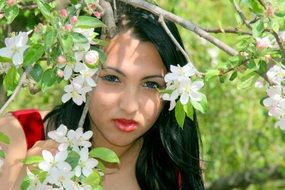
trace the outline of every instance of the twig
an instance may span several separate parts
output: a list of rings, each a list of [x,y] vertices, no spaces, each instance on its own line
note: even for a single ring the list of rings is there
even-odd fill
[[[90,100],[91,99],[89,93],[88,93],[86,98],[86,102],[83,109],[78,125],[78,129],[79,128],[81,127],[82,129],[87,115],[88,113],[89,108]]]
[[[216,29],[211,29],[203,28],[203,30],[207,31],[205,32],[214,33],[231,33],[235,34],[248,35],[253,35],[251,34],[253,33],[244,31],[240,31],[236,28],[230,29],[220,29],[222,28]]]
[[[264,7],[262,8],[266,8],[266,6],[264,2],[262,1],[264,0],[258,0],[258,2]]]
[[[277,33],[273,30],[271,30],[271,32],[275,38],[278,45],[280,49],[282,55],[285,60],[285,51],[282,44],[282,41]]]
[[[184,56],[189,64],[190,62],[191,64],[191,61],[187,53],[186,52],[177,41],[174,36],[173,36],[171,32],[167,26],[162,15],[160,15],[159,18],[159,20],[158,20],[161,24],[163,28],[169,36],[174,43]]]
[[[214,37],[202,29],[197,25],[180,17],[161,8],[157,6],[142,0],[120,0],[118,1],[124,2],[131,5],[135,7],[139,7],[148,11],[158,16],[162,15],[165,19],[172,21],[191,31],[210,42],[230,55],[237,55],[239,51],[237,51],[218,39]]]
[[[30,68],[28,68],[22,75],[17,86],[16,87],[13,93],[1,108],[0,111],[0,116],[2,116],[2,114],[3,114],[5,110],[8,106],[15,98],[16,96],[20,91],[22,87],[22,86],[26,80],[27,74],[28,73],[29,73]]]
[[[38,7],[37,4],[33,4],[29,5],[19,5],[19,8],[22,9],[31,9],[29,10],[33,9],[36,9]]]
[[[239,15],[245,25],[250,29],[252,28],[250,24],[246,21],[246,18],[243,13],[241,9],[236,3],[234,0],[233,3],[235,9]]]
[[[111,4],[110,3],[105,1],[106,0],[100,0],[99,3],[102,7],[104,9],[104,13],[102,17],[103,21],[107,26],[108,37],[112,38],[116,33],[116,27],[115,20]]]

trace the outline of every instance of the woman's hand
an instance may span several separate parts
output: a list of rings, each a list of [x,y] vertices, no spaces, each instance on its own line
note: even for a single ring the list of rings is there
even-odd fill
[[[42,152],[43,150],[47,150],[51,152],[54,156],[58,151],[58,143],[57,143],[53,140],[44,140],[42,141],[38,141],[34,144],[32,148],[31,148],[27,151],[26,158],[30,157],[31,156],[42,156]],[[26,175],[27,167],[31,171],[37,168],[37,164],[32,164],[28,165],[24,165],[21,170],[21,171],[18,176],[13,189],[20,189],[21,184],[23,180]]]

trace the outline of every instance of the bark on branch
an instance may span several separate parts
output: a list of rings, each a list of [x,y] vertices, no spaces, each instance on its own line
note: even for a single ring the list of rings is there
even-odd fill
[[[281,165],[277,165],[275,166],[270,166],[262,168],[256,168],[241,172],[238,172],[221,178],[213,182],[206,187],[206,190],[228,190],[236,188],[245,188],[252,184],[263,184],[269,181],[276,180],[280,180],[285,178],[285,166]]]
[[[238,51],[216,38],[211,35],[202,29],[197,25],[176,15],[165,10],[159,7],[145,1],[141,0],[120,0],[118,1],[124,2],[131,5],[135,7],[138,7],[146,10],[158,16],[162,16],[166,19],[176,23],[200,36],[213,44],[230,55],[237,55]]]

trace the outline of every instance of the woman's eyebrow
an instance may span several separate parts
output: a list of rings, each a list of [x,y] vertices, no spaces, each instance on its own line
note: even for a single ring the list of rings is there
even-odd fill
[[[144,80],[154,78],[159,78],[164,79],[164,76],[160,75],[149,75],[151,76],[147,76],[142,79]]]
[[[116,68],[108,66],[102,66],[102,70],[107,69],[113,70],[114,71],[124,76],[125,77],[127,76],[120,70]]]

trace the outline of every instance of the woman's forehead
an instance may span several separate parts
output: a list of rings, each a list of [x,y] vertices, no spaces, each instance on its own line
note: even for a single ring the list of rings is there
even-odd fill
[[[118,68],[134,66],[142,68],[149,68],[162,71],[161,70],[165,71],[165,67],[160,56],[158,52],[153,44],[149,42],[145,42],[141,41],[134,37],[130,31],[126,31],[128,32],[121,33],[116,36],[112,39],[111,39],[109,43],[105,49],[107,55],[107,59],[105,65],[114,67]]]

